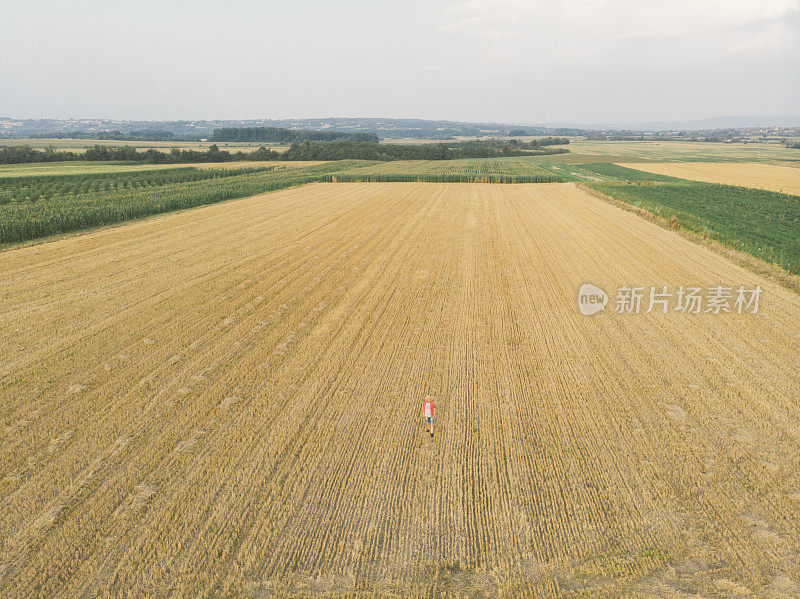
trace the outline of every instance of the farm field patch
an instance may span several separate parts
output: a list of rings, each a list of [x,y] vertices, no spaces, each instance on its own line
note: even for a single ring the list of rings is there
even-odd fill
[[[323,161],[240,161],[205,163],[149,164],[135,163],[121,163],[74,161],[0,165],[0,178],[51,175],[69,175],[103,173],[120,173],[132,171],[147,171],[179,168],[226,169],[251,168],[263,168],[269,166],[280,168],[293,168],[323,164]]]
[[[0,177],[0,244],[20,242],[47,236],[115,223],[160,213],[242,197],[317,181],[327,172],[370,163],[364,161],[341,161],[334,163],[311,162],[290,167],[275,163],[256,163],[255,167],[238,167],[207,169],[184,165],[180,168],[164,168],[124,170],[109,172],[83,172],[75,174]]]
[[[181,164],[166,164],[160,165],[136,163],[95,162],[81,161],[65,161],[63,162],[54,162],[32,163],[0,165],[0,178],[37,176],[91,174],[96,173],[116,173],[132,171],[150,171],[158,169],[164,169],[185,168],[193,165]],[[241,164],[239,163],[226,163],[230,164]]]
[[[220,149],[233,152],[240,151],[245,152],[254,151],[263,146],[276,151],[284,151],[290,147],[285,144],[281,144],[265,142],[229,142],[197,141],[157,141],[123,140],[73,139],[43,138],[0,138],[0,147],[5,147],[25,145],[35,149],[43,150],[51,146],[57,151],[69,151],[80,153],[86,149],[97,145],[115,147],[133,147],[139,149],[147,149],[152,148],[165,151],[175,148],[186,150],[207,150],[211,144],[216,144]]]
[[[756,163],[741,163],[683,162],[681,163],[642,163],[620,164],[621,166],[657,174],[692,180],[769,190],[787,194],[800,195],[800,169],[790,166]]]
[[[586,184],[607,195],[662,217],[672,226],[690,230],[740,251],[747,253],[769,264],[775,264],[791,274],[800,274],[800,238],[797,234],[800,223],[800,197],[758,189],[676,179],[663,182],[642,181],[628,182],[592,182]],[[663,175],[650,175],[657,178]]]
[[[608,157],[606,161],[620,162],[649,161],[753,161],[776,160],[800,160],[800,150],[789,148],[779,143],[729,143],[678,141],[615,141],[573,140],[568,146],[571,152],[578,155],[585,154]]]
[[[545,167],[539,165],[531,158],[510,157],[508,158],[481,158],[450,160],[405,160],[381,162],[340,170],[335,175],[339,181],[346,181],[373,180],[371,181],[413,179],[447,181],[448,179],[481,182],[481,179],[489,180],[496,179],[506,182],[537,182],[524,179],[538,179],[544,182],[563,182],[562,176]]]
[[[4,597],[130,595],[219,596],[326,593],[587,597],[717,595],[724,589],[759,596],[798,596],[800,542],[800,423],[795,406],[800,388],[800,297],[660,227],[590,195],[573,184],[317,183],[0,252],[0,472],[0,593]],[[759,314],[614,314],[580,315],[577,291],[586,282],[610,291],[622,285],[760,285],[764,291]],[[424,435],[420,400],[429,392],[438,398],[436,437]]]

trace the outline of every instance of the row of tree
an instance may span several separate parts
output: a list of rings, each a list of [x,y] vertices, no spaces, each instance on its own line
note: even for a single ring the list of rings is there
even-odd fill
[[[228,127],[215,129],[210,137],[211,141],[222,142],[254,142],[289,143],[307,141],[326,141],[349,140],[372,142],[378,143],[379,138],[375,133],[303,130],[298,130],[275,127]],[[124,133],[118,130],[93,132],[70,131],[35,133],[31,134],[31,139],[86,139],[132,141],[203,141],[204,137],[199,134],[190,134],[178,135],[166,130],[156,129],[130,130]]]
[[[526,147],[533,149],[545,146],[560,145],[567,145],[571,142],[568,138],[564,137],[545,137],[538,139],[534,139],[524,143]],[[512,139],[511,142],[516,141]]]
[[[293,143],[286,152],[278,152],[262,146],[258,150],[250,152],[220,150],[216,144],[212,144],[207,151],[173,149],[168,152],[151,149],[141,151],[131,146],[117,147],[98,145],[89,148],[83,153],[55,151],[52,147],[45,150],[38,150],[25,146],[19,146],[0,148],[0,164],[11,164],[78,160],[95,161],[138,162],[155,164],[243,161],[302,160],[327,160],[358,159],[384,161],[399,160],[446,160],[464,158],[479,158],[566,153],[568,149],[541,147],[542,143],[530,142],[492,140],[423,144],[384,144],[347,140],[325,142],[307,141],[300,143]]]
[[[348,140],[377,143],[379,139],[375,133],[353,133],[330,131],[297,130],[274,127],[254,127],[238,128],[231,127],[214,129],[212,140],[224,142],[264,142],[287,143],[310,141],[331,141]]]
[[[528,142],[492,140],[478,140],[447,143],[419,144],[379,144],[347,141],[322,143],[316,142],[306,142],[292,145],[285,155],[285,160],[324,160],[357,159],[386,161],[395,160],[448,160],[464,158],[490,158],[495,157],[567,153],[568,149],[556,148],[541,148]]]
[[[143,129],[141,130],[134,130],[123,133],[118,130],[94,132],[86,132],[78,131],[35,133],[29,136],[33,139],[85,139],[108,140],[131,141],[199,141],[198,136],[192,135],[177,135],[167,130],[153,129]]]
[[[51,162],[79,160],[83,157],[71,152],[57,152],[52,148],[43,151],[33,149],[28,146],[20,146],[0,147],[0,164],[16,164],[40,162]]]

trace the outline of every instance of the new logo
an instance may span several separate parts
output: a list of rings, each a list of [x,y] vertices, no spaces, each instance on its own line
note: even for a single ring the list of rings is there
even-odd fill
[[[602,289],[589,283],[581,285],[578,296],[578,304],[580,312],[586,316],[590,316],[604,310],[608,302],[608,296]]]

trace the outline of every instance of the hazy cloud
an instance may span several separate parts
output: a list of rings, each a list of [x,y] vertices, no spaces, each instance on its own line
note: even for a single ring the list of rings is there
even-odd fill
[[[39,0],[5,4],[0,19],[0,91],[0,116],[61,118],[71,116],[160,119],[350,116],[391,116],[536,123],[546,121],[592,122],[687,119],[721,115],[796,113],[800,87],[800,0],[384,0],[295,0],[289,2],[190,0],[140,0],[136,2]]]
[[[731,50],[763,50],[784,48],[798,30],[790,18],[800,12],[800,0],[638,0],[634,3],[627,0],[469,0],[450,4],[444,8],[440,30],[447,34],[468,36],[488,43],[496,61],[516,50],[515,41],[525,39],[529,47],[543,49],[555,39],[567,41],[574,51],[567,53],[568,57],[591,56],[599,50],[604,53],[624,50],[636,44],[672,42],[677,55],[691,53],[698,48],[714,50],[721,54]]]

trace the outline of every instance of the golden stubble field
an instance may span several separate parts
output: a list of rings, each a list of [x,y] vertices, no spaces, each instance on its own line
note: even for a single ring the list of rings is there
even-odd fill
[[[795,166],[787,166],[759,163],[742,163],[684,162],[682,163],[620,163],[621,166],[657,174],[692,180],[763,189],[794,195],[800,195],[800,169]]]
[[[799,298],[705,249],[567,184],[321,184],[230,202],[0,253],[0,588],[1,596],[254,596],[340,592],[405,596],[556,596],[571,597],[798,596],[800,533]],[[577,311],[577,289],[586,281],[610,289],[625,285],[762,285],[765,293],[759,315],[603,314],[585,318]],[[437,435],[425,436],[419,410],[425,393],[437,395]]]

